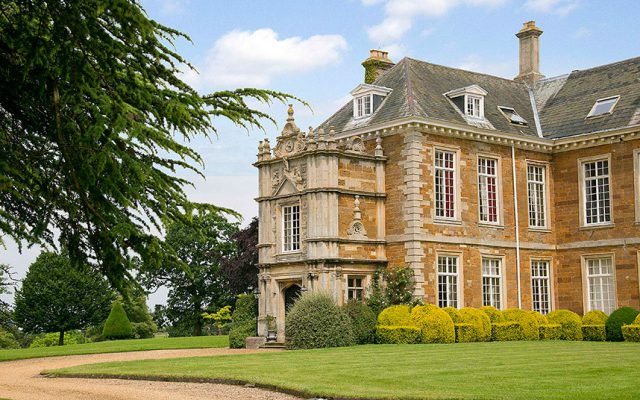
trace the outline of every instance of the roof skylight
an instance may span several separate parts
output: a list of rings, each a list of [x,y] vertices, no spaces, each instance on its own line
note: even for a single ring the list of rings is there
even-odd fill
[[[587,116],[587,118],[600,116],[607,114],[611,114],[620,97],[621,96],[611,96],[613,97],[604,98],[596,100],[596,101],[591,110]]]
[[[518,114],[513,108],[509,107],[502,106],[498,106],[499,111],[509,120],[509,122],[515,125],[524,126],[528,126],[528,125],[527,121]]]

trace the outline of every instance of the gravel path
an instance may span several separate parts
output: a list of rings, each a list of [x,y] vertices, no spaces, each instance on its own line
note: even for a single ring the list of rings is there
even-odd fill
[[[102,362],[201,356],[210,356],[228,354],[240,354],[256,351],[223,349],[207,349],[167,350],[56,357],[0,362],[0,397],[15,400],[129,400],[139,399],[170,400],[212,399],[219,400],[235,399],[259,400],[295,400],[297,397],[256,388],[219,384],[167,382],[137,381],[110,379],[87,379],[65,378],[53,379],[40,376],[40,371],[86,364]]]

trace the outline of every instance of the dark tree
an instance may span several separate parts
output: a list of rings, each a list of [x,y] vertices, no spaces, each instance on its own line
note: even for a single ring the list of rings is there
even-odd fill
[[[178,262],[174,254],[152,230],[162,230],[166,222],[188,223],[193,204],[185,197],[184,186],[191,183],[175,174],[177,170],[187,170],[202,175],[203,161],[197,152],[183,144],[196,136],[214,134],[219,116],[243,127],[261,127],[261,118],[272,119],[267,115],[248,106],[246,99],[268,102],[274,99],[282,101],[292,97],[277,92],[253,89],[240,89],[201,95],[179,78],[181,69],[193,67],[172,49],[174,41],[189,38],[183,34],[148,18],[138,0],[93,0],[71,1],[47,0],[3,0],[0,4],[0,233],[20,242],[47,243],[55,248],[58,242],[68,249],[74,264],[90,263],[108,277],[114,287],[121,289],[129,279],[133,254],[138,254],[148,268]]]
[[[10,280],[12,279],[11,274],[10,267],[5,264],[0,264],[0,296],[10,293],[10,289],[15,285]],[[8,328],[11,324],[11,316],[12,312],[11,307],[8,303],[0,299],[0,327]]]
[[[105,320],[109,313],[114,296],[105,279],[100,275],[94,272],[87,266],[73,266],[67,256],[50,253],[42,253],[30,267],[20,289],[16,290],[15,301],[15,319],[17,324],[27,332],[35,333],[50,332],[60,332],[59,341],[60,346],[64,344],[64,333],[69,330],[82,329],[90,325],[96,325]]]
[[[144,273],[145,285],[150,289],[155,289],[161,286],[168,286],[167,315],[173,324],[189,324],[193,336],[202,335],[202,329],[205,322],[201,314],[206,311],[214,311],[234,301],[227,281],[221,270],[221,261],[235,252],[235,244],[232,238],[238,232],[238,223],[228,221],[223,212],[216,211],[195,213],[191,224],[173,223],[168,227],[165,241],[188,267],[186,270],[174,268],[170,265]]]
[[[257,287],[258,263],[258,219],[254,217],[250,224],[245,228],[240,230],[232,237],[236,244],[236,251],[222,262],[222,270],[229,283],[229,290],[235,295],[246,293],[252,288]]]

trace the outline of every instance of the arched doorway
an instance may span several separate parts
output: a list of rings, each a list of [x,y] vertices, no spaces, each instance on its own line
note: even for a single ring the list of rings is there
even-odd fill
[[[285,316],[295,302],[300,296],[302,292],[301,290],[301,286],[297,284],[293,284],[287,288],[284,293],[285,307]]]

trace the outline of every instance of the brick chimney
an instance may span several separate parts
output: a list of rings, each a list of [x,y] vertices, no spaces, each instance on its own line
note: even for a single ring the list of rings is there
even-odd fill
[[[530,86],[534,85],[536,81],[544,77],[539,70],[539,37],[542,35],[543,31],[535,25],[535,21],[529,21],[524,23],[522,28],[516,35],[519,40],[519,74],[513,80],[523,82]]]
[[[362,65],[365,69],[365,83],[370,84],[372,83],[385,73],[386,71],[395,65],[388,57],[388,52],[374,49],[370,51],[370,56],[366,60],[362,62]]]

